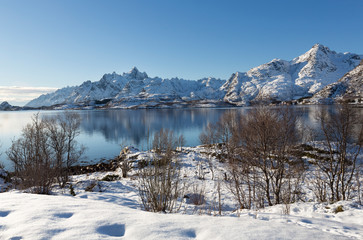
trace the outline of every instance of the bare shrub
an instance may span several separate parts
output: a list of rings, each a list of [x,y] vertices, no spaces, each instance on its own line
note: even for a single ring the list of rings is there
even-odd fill
[[[154,134],[152,142],[152,148],[156,154],[171,154],[172,150],[173,152],[177,146],[178,142],[178,138],[174,137],[174,132],[163,128]]]
[[[221,181],[218,177],[216,184],[216,187],[215,187],[217,191],[217,205],[218,213],[221,217],[222,213],[222,205],[223,205],[222,201],[221,186]]]
[[[116,181],[120,179],[119,175],[113,174],[109,174],[105,176],[100,180],[103,181]]]
[[[312,187],[313,192],[316,198],[319,202],[325,202],[328,200],[327,191],[328,186],[327,181],[324,177],[326,177],[320,172],[322,171],[316,170],[318,171],[314,171],[312,175],[312,181],[311,181],[313,186]]]
[[[343,205],[341,205],[337,206],[334,210],[335,215],[336,214],[340,212],[344,212]]]
[[[128,147],[123,147],[119,155],[117,160],[121,163],[119,164],[122,171],[122,176],[123,178],[127,178],[128,172],[130,172],[132,169],[132,160],[127,157],[127,154],[130,153],[130,148]],[[139,166],[137,167],[142,168],[142,166],[140,166],[144,163],[140,161],[138,163]],[[122,148],[122,145],[121,146]]]
[[[166,164],[161,166],[159,165],[152,165],[151,163],[146,167],[140,170],[139,171],[139,193],[143,205],[146,211],[150,211],[157,212],[161,211],[166,212],[172,212],[176,204],[177,198],[181,196],[180,175],[180,167],[178,161],[174,160],[169,162]]]
[[[90,192],[102,192],[102,189],[100,183],[97,181],[92,181],[85,187],[85,191]]]
[[[129,172],[132,168],[132,166],[130,161],[126,159],[124,159],[121,163],[122,176],[123,178],[127,178],[128,171]]]
[[[215,125],[210,123],[208,123],[199,137],[201,143],[205,145],[206,148],[210,151],[212,151],[212,154],[217,152],[217,144],[219,139],[218,138],[217,129]],[[212,181],[214,178],[214,168],[211,153],[207,153],[208,165],[210,170],[212,174]]]
[[[204,185],[194,184],[193,183],[192,188],[191,193],[190,193],[185,196],[187,199],[187,203],[189,203],[197,206],[202,205],[205,203],[205,187]]]
[[[181,137],[178,138],[174,136],[174,132],[167,129],[161,129],[160,131],[155,133],[153,139],[152,144],[152,148],[155,154],[155,158],[153,164],[156,165],[167,165],[172,159],[175,154],[175,151],[178,146],[178,140],[182,138],[184,137]]]
[[[72,196],[76,196],[76,194],[74,190],[74,188],[72,184],[69,185],[70,193]]]
[[[182,196],[182,191],[183,187],[181,183],[181,176],[179,160],[175,150],[179,139],[175,137],[172,131],[162,129],[154,135],[153,142],[153,149],[154,153],[152,159],[147,160],[147,166],[146,166],[138,171],[139,179],[139,183],[138,187],[139,193],[143,206],[147,211],[160,212],[174,212],[178,198]]]
[[[207,173],[205,170],[205,168],[200,160],[197,165],[197,168],[195,172],[196,176],[199,180],[205,180],[205,177]]]

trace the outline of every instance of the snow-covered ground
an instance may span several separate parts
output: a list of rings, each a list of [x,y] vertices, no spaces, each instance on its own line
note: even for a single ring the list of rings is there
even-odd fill
[[[362,209],[352,205],[343,203],[346,210],[342,213],[325,213],[324,206],[320,204],[308,203],[292,205],[292,215],[282,215],[280,205],[260,212],[242,212],[240,217],[232,216],[215,217],[202,215],[168,214],[152,213],[143,211],[135,207],[132,200],[124,199],[127,195],[117,193],[89,193],[76,196],[54,196],[38,195],[15,192],[1,193],[0,222],[0,239],[117,239],[121,237],[128,239],[187,239],[191,238],[202,239],[328,239],[362,238],[363,234],[362,218],[363,219]]]
[[[52,195],[42,195],[30,194],[16,190],[0,193],[0,239],[156,239],[307,239],[363,239],[363,207],[354,201],[343,201],[332,204],[315,202],[307,196],[307,202],[300,202],[289,205],[289,214],[286,214],[286,205],[279,205],[257,210],[237,210],[236,202],[224,183],[221,190],[223,208],[222,217],[217,214],[215,185],[219,177],[223,176],[226,169],[223,163],[214,160],[214,179],[208,165],[208,157],[204,156],[205,148],[185,148],[181,156],[183,181],[186,183],[185,194],[192,193],[194,189],[203,190],[205,197],[205,203],[197,206],[183,199],[178,213],[167,214],[142,211],[141,201],[138,194],[136,170],[131,171],[128,178],[123,178],[113,181],[101,181],[106,175],[121,175],[121,169],[114,172],[99,172],[73,176],[71,182],[76,196],[71,196],[69,187],[62,189],[55,187]],[[133,151],[128,155],[131,159],[140,160],[144,159],[149,153]],[[343,212],[333,213],[338,206],[342,206]],[[2,181],[0,185],[5,186]]]

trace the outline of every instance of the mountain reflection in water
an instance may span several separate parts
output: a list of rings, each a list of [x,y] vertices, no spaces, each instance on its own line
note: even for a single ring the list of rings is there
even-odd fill
[[[108,159],[117,156],[120,151],[122,146],[132,145],[142,150],[146,150],[150,146],[148,138],[151,139],[153,134],[162,128],[173,130],[176,136],[183,134],[185,141],[185,146],[193,146],[200,145],[199,136],[205,126],[209,123],[215,123],[227,112],[236,112],[242,114],[250,108],[244,107],[242,108],[216,109],[211,108],[181,109],[155,109],[119,110],[115,109],[105,110],[77,110],[81,117],[81,134],[77,137],[78,142],[86,147],[85,158],[86,163],[99,161],[103,158]],[[7,169],[11,169],[11,165],[6,156],[5,152],[10,146],[12,140],[18,138],[21,134],[21,130],[26,124],[31,122],[31,118],[38,112],[32,111],[22,111],[18,112],[0,112],[0,144],[2,145],[0,159]],[[312,128],[314,133],[318,135],[318,125],[315,119],[316,111],[323,107],[333,110],[334,106],[292,106],[291,108],[298,113],[303,124]],[[62,111],[40,111],[40,116],[45,118],[52,117],[62,113]]]

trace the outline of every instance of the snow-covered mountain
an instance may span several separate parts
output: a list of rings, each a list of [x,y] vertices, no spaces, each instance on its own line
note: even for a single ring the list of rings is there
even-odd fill
[[[116,73],[106,74],[97,82],[86,81],[79,86],[62,88],[53,93],[43,95],[29,102],[26,107],[38,107],[62,104],[75,105],[94,105],[98,102],[107,103],[109,107],[160,107],[188,103],[229,103],[235,105],[247,105],[256,101],[265,101],[269,102],[280,101],[287,101],[311,96],[326,86],[339,80],[342,76],[356,67],[363,58],[363,56],[350,53],[337,53],[320,44],[316,44],[306,53],[290,61],[275,59],[270,62],[252,69],[247,72],[235,72],[227,81],[213,78],[206,78],[195,81],[176,78],[164,79],[157,77],[151,78],[144,72],[140,72],[135,66],[130,72],[120,75]]]
[[[151,78],[144,72],[140,72],[135,66],[130,72],[120,75],[116,73],[106,74],[100,80],[96,82],[87,81],[76,87],[66,87],[49,94],[43,95],[38,98],[31,101],[25,106],[30,107],[34,107],[49,106],[59,104],[88,104],[107,99],[113,100],[108,104],[111,106],[116,106],[127,103],[132,103],[138,105],[148,102],[154,102],[155,104],[159,102],[178,102],[198,100],[222,100],[224,96],[224,92],[220,88],[225,81],[213,78],[207,78],[196,81],[176,78],[170,79],[162,79],[158,77]]]
[[[311,96],[325,86],[339,80],[343,75],[357,66],[363,57],[359,55],[350,53],[337,53],[320,44],[316,44],[306,53],[290,61],[275,59],[268,63],[252,69],[245,73],[238,72],[232,75],[230,79],[221,87],[226,90],[225,101],[240,105],[248,104],[253,101],[286,101]]]
[[[346,74],[337,82],[330,84],[314,95],[310,101],[314,103],[318,102],[322,103],[326,102],[330,102],[342,100],[359,101],[363,101],[363,59],[360,64],[355,68]]]
[[[9,102],[5,101],[1,103],[0,106],[0,111],[9,111],[16,110],[20,110],[21,108],[17,106],[13,106],[8,103]]]
[[[12,108],[12,106],[7,102],[5,101],[1,103],[0,106],[0,110],[8,110]]]

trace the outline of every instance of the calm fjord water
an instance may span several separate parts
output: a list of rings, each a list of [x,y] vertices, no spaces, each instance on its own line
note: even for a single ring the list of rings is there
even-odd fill
[[[80,115],[82,120],[81,125],[81,133],[77,140],[87,148],[85,154],[84,162],[99,162],[102,158],[109,159],[118,155],[122,146],[132,145],[140,149],[148,149],[148,144],[147,137],[162,128],[173,130],[176,135],[184,134],[186,142],[186,146],[193,146],[200,145],[199,135],[207,124],[217,122],[222,115],[229,111],[233,111],[242,113],[249,108],[216,109],[210,108],[201,108],[199,109],[148,109],[126,110],[81,110],[77,111]],[[21,130],[26,124],[31,122],[31,118],[38,112],[34,111],[21,111],[17,112],[0,112],[0,142],[1,146],[0,151],[1,155],[0,160],[9,171],[12,167],[11,164],[7,159],[5,152],[10,146],[12,140],[18,138],[21,134]],[[297,106],[293,108],[300,112],[303,122],[309,125],[314,125],[314,115],[318,107],[314,106]],[[62,113],[62,111],[39,111],[40,117],[51,117]]]

